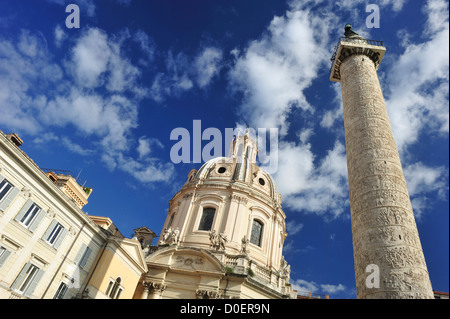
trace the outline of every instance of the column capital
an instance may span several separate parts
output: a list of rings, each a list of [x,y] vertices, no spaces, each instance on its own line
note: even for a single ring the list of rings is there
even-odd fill
[[[353,38],[341,37],[338,43],[335,47],[333,55],[331,59],[332,63],[330,70],[330,80],[336,82],[341,82],[340,66],[349,56],[356,55],[364,55],[373,61],[376,70],[380,64],[386,50],[384,46],[382,41],[372,40],[367,40],[361,37]]]

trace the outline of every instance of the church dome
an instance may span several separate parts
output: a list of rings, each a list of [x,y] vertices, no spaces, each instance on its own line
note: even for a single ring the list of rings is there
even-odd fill
[[[192,170],[188,175],[188,179],[185,186],[192,186],[192,184],[200,184],[205,185],[209,184],[222,185],[225,187],[233,186],[245,188],[262,196],[268,197],[277,205],[281,205],[281,196],[273,178],[266,171],[255,164],[257,151],[258,151],[256,142],[246,133],[245,135],[236,137],[231,144],[229,155],[228,157],[219,157],[209,160],[202,165],[199,170]]]
[[[281,196],[271,176],[256,164],[257,144],[248,131],[243,135],[236,136],[230,144],[230,149],[227,157],[218,157],[207,161],[198,169],[191,170],[185,183],[169,202],[169,211],[161,233],[158,245],[162,249],[160,257],[166,260],[170,254],[181,254],[173,259],[173,267],[191,269],[206,266],[206,255],[211,254],[223,265],[222,270],[216,267],[214,271],[223,276],[222,271],[226,268],[248,280],[248,269],[252,270],[256,282],[263,282],[284,295],[289,276],[289,270],[282,254],[283,246],[287,235],[285,220],[286,216],[281,207]],[[189,249],[198,252],[188,257],[181,249]],[[160,263],[159,259],[154,259],[155,265]],[[255,289],[260,290],[261,286],[257,285]]]

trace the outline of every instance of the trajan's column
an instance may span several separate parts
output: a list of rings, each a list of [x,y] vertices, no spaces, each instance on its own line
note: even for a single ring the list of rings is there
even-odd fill
[[[340,39],[332,58],[333,63],[330,72],[330,80],[341,82],[342,92],[348,173],[349,194],[350,200],[357,298],[433,298],[433,293],[401,164],[376,71],[386,50],[381,41],[366,40],[353,31],[350,25],[345,25],[345,36]]]

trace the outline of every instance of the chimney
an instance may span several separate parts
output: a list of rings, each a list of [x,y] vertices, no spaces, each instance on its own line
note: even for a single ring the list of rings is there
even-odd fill
[[[23,142],[19,136],[15,133],[10,133],[12,134],[7,134],[6,137],[13,143],[18,147],[20,147],[23,143]]]

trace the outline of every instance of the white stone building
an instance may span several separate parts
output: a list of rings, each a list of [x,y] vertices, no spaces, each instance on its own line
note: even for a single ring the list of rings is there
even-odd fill
[[[4,135],[0,130],[0,299],[27,299],[116,298],[132,298],[139,279],[147,270],[139,241],[124,238],[108,218],[88,215],[80,209],[86,204],[92,189],[81,187],[72,176],[57,174],[51,172],[45,173],[19,148],[23,141],[15,134]],[[110,293],[110,281],[118,282],[117,293]]]
[[[295,298],[296,294],[289,283],[290,269],[282,254],[286,233],[285,215],[281,207],[281,197],[271,176],[255,164],[257,145],[247,132],[242,136],[238,136],[232,143],[229,156],[216,158],[207,162],[198,170],[191,170],[185,184],[170,201],[168,215],[162,230],[157,249],[147,252],[146,260],[149,271],[143,278],[136,292],[135,298],[162,298],[166,299],[185,298]]]

